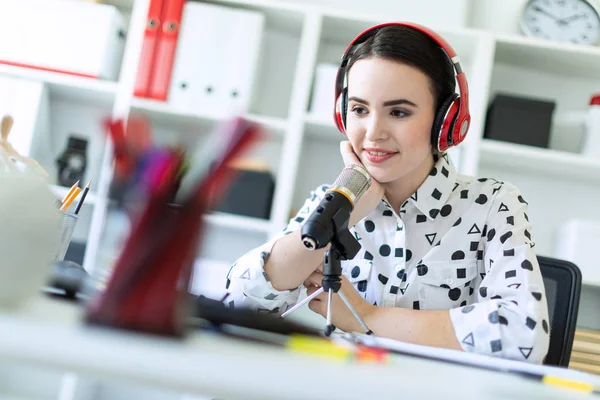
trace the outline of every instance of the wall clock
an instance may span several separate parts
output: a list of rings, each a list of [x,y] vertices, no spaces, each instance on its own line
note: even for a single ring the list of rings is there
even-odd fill
[[[528,0],[523,10],[520,23],[522,31],[525,35],[554,41],[578,44],[595,45],[600,44],[600,8],[597,0]]]

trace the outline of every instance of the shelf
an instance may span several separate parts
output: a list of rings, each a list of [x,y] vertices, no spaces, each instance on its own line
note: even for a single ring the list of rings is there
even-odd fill
[[[340,141],[344,139],[344,136],[335,125],[332,114],[328,119],[323,115],[317,115],[306,113],[304,121],[306,125],[305,131],[305,135],[309,137],[314,138],[336,141]]]
[[[267,24],[276,29],[299,32],[302,26],[304,13],[309,7],[292,3],[287,1],[265,0],[204,0],[201,2],[224,6],[256,10],[265,13],[267,18]],[[123,9],[131,10],[135,0],[104,0],[104,3]]]
[[[336,9],[328,9],[323,11],[324,17],[322,37],[324,41],[339,43],[342,47],[339,54],[340,58],[350,41],[360,33],[374,25],[391,21],[389,15],[366,15],[355,12],[347,12]],[[474,50],[474,46],[480,37],[488,33],[468,28],[448,28],[447,26],[435,27],[433,28],[443,36],[452,46],[462,60],[470,59]]]
[[[593,288],[600,288],[600,280],[594,279],[588,279],[582,278],[582,285]]]
[[[302,29],[306,7],[282,1],[264,0],[203,0],[203,2],[214,4],[221,6],[257,11],[263,13],[266,18],[266,28],[279,31],[291,33],[299,35]]]
[[[203,216],[206,222],[215,226],[235,229],[268,234],[271,228],[271,221],[259,218],[250,217],[218,212],[213,212]]]
[[[564,43],[558,43],[547,40],[510,35],[494,34],[496,42],[496,62],[524,67],[562,75],[567,74],[572,77],[580,77],[596,79],[600,79],[600,47],[596,47]]]
[[[481,155],[480,160],[482,164],[489,164],[526,173],[531,172],[551,177],[559,177],[571,179],[584,180],[590,182],[600,182],[600,160],[573,153],[522,145],[487,139],[483,139],[481,143]]]
[[[31,396],[17,395],[19,394],[4,393],[0,391],[0,400],[37,400],[39,399],[32,398]],[[39,400],[43,400],[42,399],[44,398],[40,397]]]
[[[114,6],[120,9],[131,10],[133,9],[134,1],[136,0],[104,0],[103,3],[109,5]]]
[[[140,112],[147,115],[153,120],[159,123],[171,125],[184,129],[201,126],[209,126],[213,123],[222,121],[220,119],[207,114],[182,112],[165,102],[154,100],[136,98],[132,100],[132,107],[136,112]],[[281,136],[287,127],[287,120],[280,118],[265,116],[254,114],[248,114],[244,117],[250,121],[257,123],[266,128],[275,136]]]
[[[61,200],[68,192],[70,188],[62,186],[56,185],[51,185],[51,189],[54,194],[56,198]],[[98,202],[98,198],[94,192],[90,190],[87,195],[85,200],[84,205],[94,205]],[[73,204],[77,204],[77,202],[81,196],[81,193],[77,198]]]
[[[0,64],[0,75],[29,80],[42,82],[49,86],[51,97],[63,98],[71,101],[82,102],[104,105],[111,105],[115,99],[118,85],[116,82],[78,76],[23,67],[19,67]]]

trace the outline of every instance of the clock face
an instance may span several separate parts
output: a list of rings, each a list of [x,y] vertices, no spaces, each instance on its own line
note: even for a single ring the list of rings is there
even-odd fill
[[[563,42],[567,42],[579,44],[598,44],[600,40],[600,16],[597,10],[586,0],[530,0],[525,7],[521,23],[522,29],[526,35]]]

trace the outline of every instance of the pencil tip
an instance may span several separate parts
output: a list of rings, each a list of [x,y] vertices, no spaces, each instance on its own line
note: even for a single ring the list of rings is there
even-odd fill
[[[89,190],[91,183],[91,181],[89,181],[86,186],[86,188],[88,188]]]

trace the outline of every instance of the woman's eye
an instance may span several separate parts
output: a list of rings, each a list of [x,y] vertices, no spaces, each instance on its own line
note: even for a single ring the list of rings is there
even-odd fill
[[[353,112],[358,115],[364,115],[366,113],[366,109],[363,107],[356,106],[352,108],[352,112]]]
[[[408,116],[410,114],[402,110],[392,110],[392,112],[391,112],[394,117],[402,118]]]

